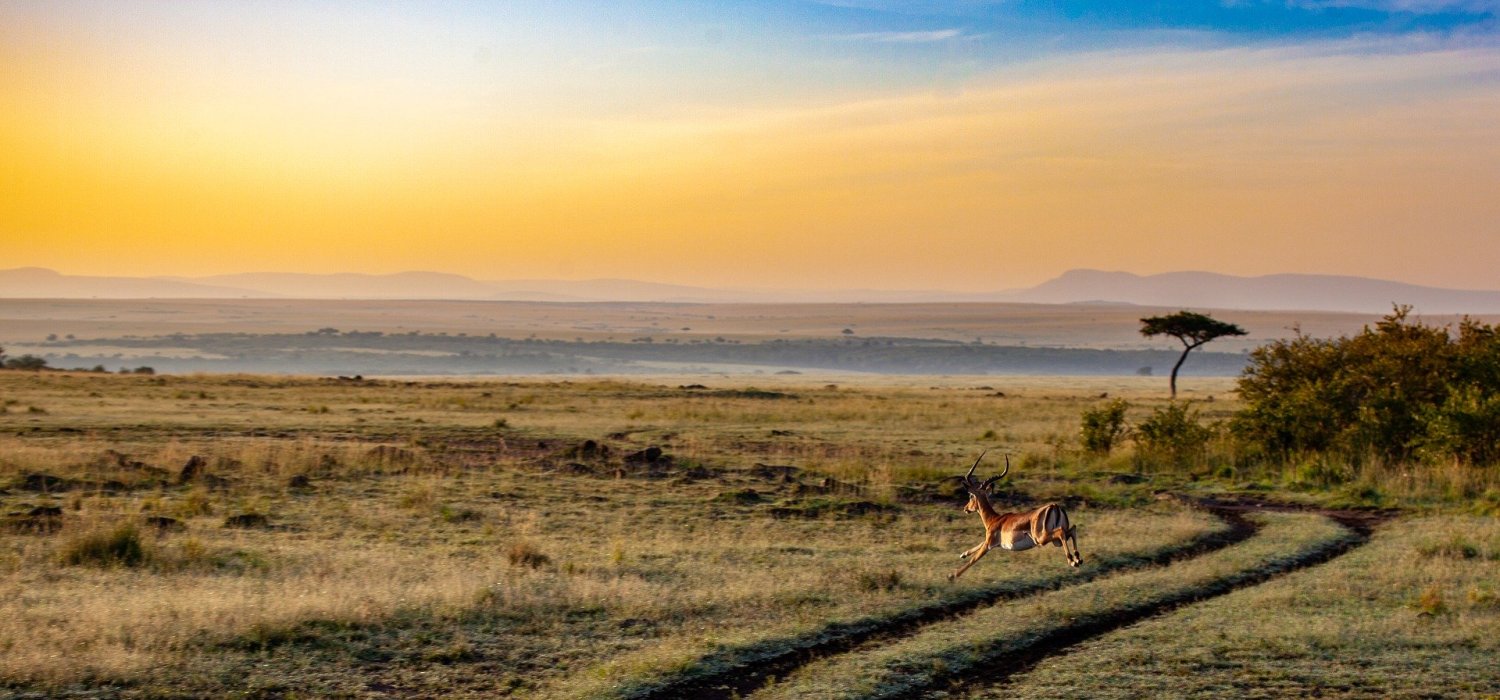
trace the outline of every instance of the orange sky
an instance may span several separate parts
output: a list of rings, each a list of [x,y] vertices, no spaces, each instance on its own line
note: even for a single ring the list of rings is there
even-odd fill
[[[1075,266],[1152,272],[1198,268],[1233,274],[1304,272],[1365,275],[1447,287],[1500,288],[1500,52],[1487,44],[1414,36],[1341,38],[1242,44],[1164,43],[1100,47],[982,62],[959,79],[846,80],[754,77],[756,35],[713,69],[743,89],[711,95],[673,92],[693,80],[694,57],[647,45],[558,60],[471,36],[461,27],[373,26],[327,36],[277,18],[254,17],[231,36],[204,30],[185,39],[125,17],[102,23],[28,15],[0,30],[0,267],[43,266],[74,274],[187,276],[263,270],[315,272],[437,270],[487,279],[620,277],[716,286],[998,289],[1034,284]],[[837,50],[805,58],[812,66],[839,58]]]

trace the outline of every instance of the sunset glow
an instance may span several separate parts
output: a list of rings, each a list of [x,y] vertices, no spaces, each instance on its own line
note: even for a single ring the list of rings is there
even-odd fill
[[[946,2],[896,3],[853,1],[820,3],[455,4],[0,3],[0,230],[6,267],[37,265],[83,275],[199,275],[265,270],[316,272],[438,270],[482,279],[623,277],[686,284],[770,287],[992,290],[1036,283],[1075,266],[1151,273],[1194,268],[1243,275],[1302,272],[1362,275],[1449,287],[1500,288],[1500,51],[1494,2],[1190,3],[1141,17],[1127,4]]]

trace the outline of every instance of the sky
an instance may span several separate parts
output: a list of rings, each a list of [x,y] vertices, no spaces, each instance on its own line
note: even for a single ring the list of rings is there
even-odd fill
[[[1288,272],[1357,275],[1454,288],[1500,288],[1500,0],[1223,0],[1219,2],[884,0],[805,2],[173,2],[0,1],[0,268],[40,266],[70,274],[199,276],[259,271],[384,273],[424,269],[483,278],[623,278],[718,287],[997,290],[1034,285],[1075,267],[1150,273],[1196,269],[1246,276]]]

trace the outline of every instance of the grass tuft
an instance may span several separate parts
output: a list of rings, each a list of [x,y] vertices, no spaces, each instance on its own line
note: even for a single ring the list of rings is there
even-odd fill
[[[529,542],[522,541],[514,544],[507,553],[507,558],[512,566],[522,566],[534,569],[540,568],[550,563],[552,559]]]
[[[902,574],[898,571],[893,569],[882,571],[862,571],[857,574],[856,584],[859,589],[864,592],[891,591],[899,588],[902,582]]]
[[[1423,589],[1415,604],[1421,616],[1439,616],[1448,612],[1448,608],[1445,602],[1443,594],[1440,588],[1434,585]]]
[[[148,563],[150,556],[135,524],[127,522],[108,528],[92,529],[64,542],[58,555],[63,564],[72,566],[127,567],[137,567]]]

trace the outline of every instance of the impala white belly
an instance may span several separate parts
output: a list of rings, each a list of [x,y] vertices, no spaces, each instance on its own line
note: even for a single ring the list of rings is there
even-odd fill
[[[1012,534],[1002,532],[999,545],[1003,549],[1013,551],[1020,551],[1027,550],[1036,546],[1029,533],[1025,532],[1017,532]]]

